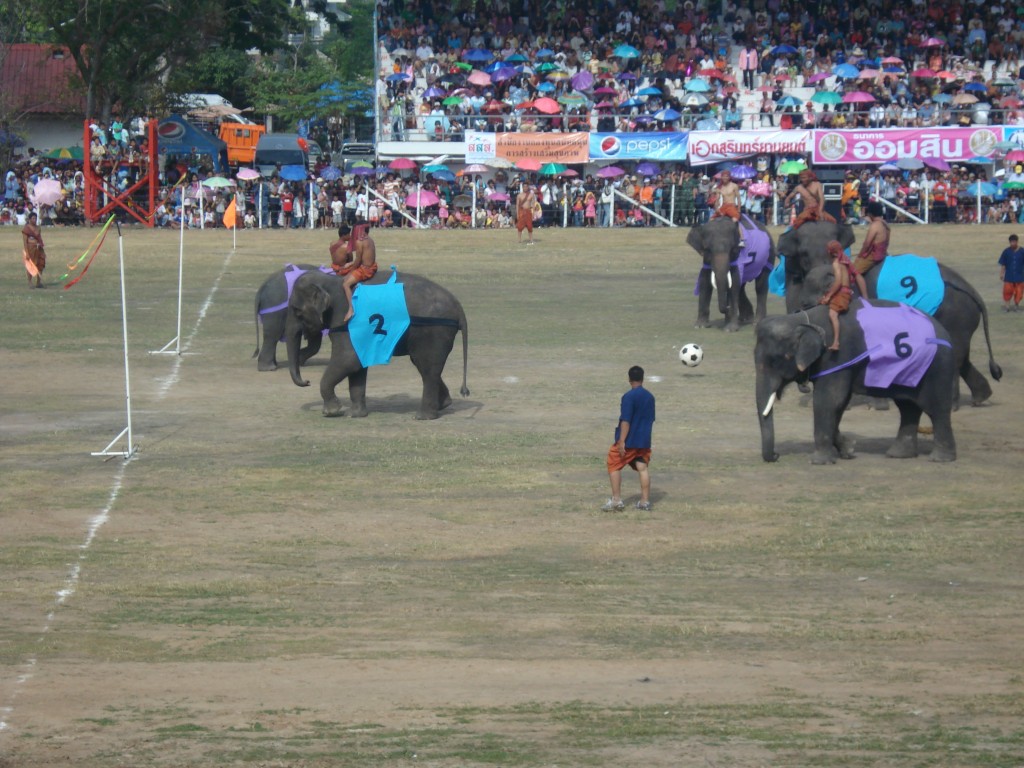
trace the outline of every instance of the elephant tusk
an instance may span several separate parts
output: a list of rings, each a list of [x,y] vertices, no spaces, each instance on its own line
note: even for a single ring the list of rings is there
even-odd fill
[[[770,414],[772,410],[776,400],[776,394],[774,391],[770,396],[768,401],[762,413],[762,417],[767,418]]]

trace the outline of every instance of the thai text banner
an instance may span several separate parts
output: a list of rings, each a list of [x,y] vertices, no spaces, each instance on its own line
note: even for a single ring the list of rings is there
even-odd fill
[[[513,162],[525,159],[533,159],[543,163],[553,162],[567,164],[579,164],[588,162],[587,134],[582,132],[552,133],[490,133],[469,131],[466,135],[466,163],[485,162],[496,157],[501,157]]]
[[[687,154],[687,132],[639,132],[637,133],[589,133],[589,157],[591,161],[600,160],[634,160],[685,161]]]
[[[815,130],[813,140],[813,164],[879,164],[897,161],[902,158],[915,158],[920,160],[941,159],[949,162],[962,161],[975,157],[990,157],[996,150],[996,146],[1002,139],[1002,127],[979,126],[975,127],[954,127],[869,129]]]
[[[704,165],[761,154],[792,155],[806,155],[811,149],[811,130],[788,129],[775,131],[744,131],[740,130],[718,131],[694,131],[689,133],[688,150],[690,165]]]

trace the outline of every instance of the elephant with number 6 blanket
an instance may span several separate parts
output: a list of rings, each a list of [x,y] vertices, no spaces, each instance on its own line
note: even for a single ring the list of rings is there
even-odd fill
[[[990,373],[997,382],[1002,377],[1002,369],[994,360],[989,333],[987,308],[984,301],[973,286],[956,271],[933,259],[924,259],[911,255],[887,256],[880,265],[870,270],[865,277],[869,298],[879,298],[907,303],[931,314],[949,332],[954,352],[955,368],[969,387],[974,405],[979,405],[992,396],[992,389],[987,379],[970,361],[971,338],[981,322],[988,351]],[[815,306],[822,295],[832,286],[833,274],[831,265],[813,266],[800,285],[799,306],[806,309]],[[915,303],[918,297],[929,292],[932,282],[937,284],[931,303],[927,305]],[[959,381],[954,379],[954,409],[959,401]],[[880,283],[880,277],[889,273],[894,274]],[[929,272],[934,272],[934,279],[928,279]]]
[[[891,458],[909,458],[917,455],[918,425],[923,411],[931,418],[934,430],[932,461],[955,461],[956,447],[951,422],[955,362],[948,332],[933,318],[896,302],[855,299],[840,317],[840,351],[828,351],[832,338],[828,306],[821,306],[787,315],[767,317],[757,325],[754,356],[756,371],[756,402],[761,433],[762,459],[775,462],[774,407],[785,386],[792,382],[813,382],[814,464],[834,463],[837,458],[854,458],[853,442],[839,431],[840,421],[853,393],[894,399],[901,416],[896,440],[886,453]]]
[[[348,308],[341,278],[313,271],[302,275],[295,283],[289,303],[285,333],[292,379],[297,386],[310,385],[300,377],[298,348],[303,335],[309,336],[327,329],[331,344],[331,356],[320,383],[324,416],[341,416],[344,408],[335,393],[336,385],[348,378],[352,418],[367,415],[365,396],[368,369],[362,364],[352,344],[344,318]],[[420,373],[423,383],[421,403],[415,419],[435,419],[452,401],[447,387],[442,380],[442,373],[457,333],[461,331],[463,352],[463,379],[460,393],[467,397],[468,343],[468,323],[461,304],[448,290],[421,276],[402,272],[399,279],[404,289],[410,325],[401,337],[392,354],[407,355]],[[366,285],[380,285],[389,281],[390,271],[380,270]],[[375,315],[369,319],[377,333],[387,333],[388,324]],[[360,320],[358,314],[350,322]]]
[[[712,291],[717,290],[719,311],[726,316],[724,330],[737,331],[741,323],[759,321],[765,316],[769,274],[774,263],[776,253],[775,246],[765,226],[744,215],[739,226],[729,217],[719,217],[691,229],[686,242],[702,256],[703,266],[698,276],[695,292],[698,297],[698,316],[696,327],[700,328],[710,326],[710,308]],[[745,284],[750,282],[754,283],[757,300],[756,313],[746,294]],[[746,244],[740,247],[740,229],[742,229]]]

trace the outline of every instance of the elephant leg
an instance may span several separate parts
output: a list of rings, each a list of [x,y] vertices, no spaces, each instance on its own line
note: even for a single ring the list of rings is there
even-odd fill
[[[745,286],[740,288],[738,295],[739,296],[738,319],[740,324],[748,324],[754,322],[754,308],[747,295]]]
[[[351,370],[347,370],[332,359],[321,378],[320,387],[320,392],[323,399],[323,415],[330,417],[335,417],[343,415],[343,404],[336,394],[336,387],[343,380],[354,375]]]
[[[847,392],[846,396],[836,412],[835,440],[833,445],[840,459],[847,460],[855,458],[855,447],[856,443],[854,439],[842,433],[839,429],[839,422],[845,412],[848,408],[852,396],[852,392]]]
[[[766,316],[767,308],[768,280],[769,271],[765,269],[754,282],[756,299],[756,309],[754,315],[754,320],[755,324],[760,322]]]
[[[415,416],[416,420],[432,420],[438,418],[440,410],[451,404],[450,393],[442,378],[443,369],[454,340],[453,335],[445,340],[439,339],[423,345],[416,354],[410,354],[411,360],[421,375],[423,386],[420,408]]]
[[[959,368],[960,375],[971,391],[972,405],[980,405],[989,399],[993,393],[990,383],[984,375],[974,367],[968,357]],[[959,380],[956,381],[955,404],[959,403]]]
[[[349,415],[354,418],[359,418],[367,416],[368,412],[366,405],[366,385],[368,373],[368,368],[361,368],[348,376],[349,382],[349,391],[352,408]]]
[[[304,366],[311,358],[317,354],[321,347],[323,336],[322,334],[316,334],[308,339],[307,346],[301,349],[299,364]]]
[[[279,312],[269,313],[261,317],[262,323],[263,337],[258,356],[258,371],[272,371],[277,369],[276,352],[278,343],[284,337],[286,313],[283,309]]]
[[[900,424],[896,440],[887,450],[886,455],[891,458],[915,458],[918,454],[917,440],[918,434],[918,429],[922,411],[919,405],[911,401],[905,400],[896,400],[897,407],[900,412]]]
[[[698,297],[698,317],[694,328],[705,328],[710,326],[710,308],[712,296],[712,288],[710,280],[710,271],[706,270],[702,270],[699,278],[698,285],[699,290]]]
[[[839,437],[839,424],[843,410],[849,397],[849,393],[844,397],[833,391],[835,386],[823,387],[819,384],[815,386],[813,397],[814,419],[814,434],[815,450],[810,463],[817,465],[834,464],[840,452],[836,448]]]
[[[944,409],[939,411],[933,411],[928,414],[932,421],[933,427],[933,449],[929,457],[931,461],[944,462],[956,461],[957,455],[956,443],[952,428],[950,412]]]

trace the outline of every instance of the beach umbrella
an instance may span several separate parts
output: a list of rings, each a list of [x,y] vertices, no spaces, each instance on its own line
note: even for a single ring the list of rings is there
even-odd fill
[[[606,101],[601,101],[594,105],[595,109],[609,109],[615,106],[613,103]]]
[[[547,71],[546,78],[550,81],[558,82],[568,80],[570,77],[569,73],[560,69]]]
[[[797,53],[797,49],[792,46],[785,44],[780,44],[769,50],[770,54],[778,56],[781,55],[789,55]]]
[[[600,178],[616,178],[625,174],[626,173],[622,168],[612,165],[601,168],[597,171],[595,175]]]
[[[505,63],[518,64],[524,63],[528,60],[526,56],[520,53],[516,52],[509,56],[504,59]]]
[[[696,93],[704,93],[710,91],[712,88],[708,82],[699,78],[694,78],[687,82],[684,87],[687,92]]]
[[[791,95],[787,95],[778,100],[778,105],[785,107],[790,106],[794,106],[798,107],[801,106],[801,100],[796,98]]]
[[[494,58],[494,55],[491,51],[482,49],[475,48],[467,50],[460,58],[464,61],[471,62],[487,62]]]
[[[260,173],[254,169],[246,168],[241,168],[235,176],[240,180],[252,180],[260,178]]]
[[[541,59],[550,58],[554,56],[554,50],[547,48],[541,48],[536,51],[533,58]]]
[[[945,70],[941,70],[935,73],[935,77],[946,81],[952,81],[957,79],[957,76],[953,73],[949,71]]]
[[[672,122],[679,119],[681,117],[681,113],[671,108],[665,108],[654,113],[654,118],[659,121],[666,122]]]
[[[401,157],[389,162],[388,167],[392,170],[410,170],[416,168],[416,164],[412,159]]]
[[[61,147],[51,150],[42,156],[49,159],[82,160],[84,156],[82,147],[75,146],[73,147]]]
[[[870,103],[875,101],[875,97],[869,93],[862,91],[854,91],[849,93],[844,94],[842,98],[842,103]]]
[[[950,170],[949,164],[944,160],[940,158],[924,158],[924,164],[933,169],[944,172]]]
[[[978,98],[968,93],[961,93],[954,96],[951,103],[958,105],[974,104],[978,102]]]
[[[919,159],[910,157],[905,157],[897,159],[896,165],[899,169],[906,170],[917,170],[924,167],[923,161]]]
[[[472,199],[470,195],[464,194],[459,194],[454,197],[452,201],[454,207],[459,207],[464,208],[469,207],[472,203]]]
[[[645,113],[636,116],[633,120],[635,124],[640,125],[645,125],[655,121],[654,120],[653,116]]]
[[[412,55],[411,51],[401,47],[395,49],[390,52],[392,57],[410,56]]]
[[[571,77],[571,83],[574,88],[579,91],[584,91],[589,89],[594,84],[594,79],[590,72],[585,70],[581,70]]]
[[[636,58],[640,56],[640,51],[636,48],[627,44],[622,44],[615,48],[612,54],[614,57],[621,58]]]
[[[543,97],[535,100],[533,106],[539,112],[546,114],[556,114],[560,112],[561,108],[557,101],[548,97]]]
[[[814,84],[826,80],[833,75],[829,73],[822,72],[818,72],[808,76],[805,80],[805,84]]]
[[[782,175],[790,175],[799,173],[802,171],[808,169],[806,163],[800,160],[792,160],[781,163],[778,167],[777,172]]]
[[[859,73],[857,79],[862,80],[868,80],[876,78],[880,73],[878,70],[874,69],[866,68]]]
[[[43,179],[35,184],[31,200],[36,205],[53,205],[62,198],[63,194],[62,186],[60,182],[54,179]]]
[[[749,165],[741,164],[742,165],[737,165],[729,169],[731,176],[735,179],[744,180],[753,178],[757,176],[757,172],[756,169]]]
[[[1021,106],[1023,102],[1018,98],[1012,95],[1001,98],[998,102],[999,106],[1004,108],[1015,109]]]
[[[847,63],[843,63],[834,66],[832,71],[835,76],[842,79],[852,79],[857,77],[860,71],[856,66]]]
[[[521,170],[535,172],[540,170],[542,164],[538,160],[531,158],[523,158],[515,162],[515,167]]]
[[[988,89],[986,85],[980,82],[972,81],[964,86],[964,91],[983,92],[987,92]]]
[[[820,91],[813,94],[810,100],[815,103],[834,105],[842,102],[842,96],[838,93],[831,91]]]
[[[544,62],[536,66],[536,72],[541,73],[547,73],[555,71],[559,69],[558,65],[552,62]]]
[[[364,159],[355,161],[351,164],[352,168],[373,168],[374,164],[369,161]]]
[[[337,180],[341,178],[343,174],[341,170],[335,166],[331,165],[322,169],[319,177],[328,182]]]
[[[416,208],[428,207],[436,204],[440,201],[438,195],[431,191],[422,189],[417,192],[409,195],[405,198],[405,202],[406,206]]]
[[[457,105],[462,103],[464,97],[460,96],[450,96],[442,100],[441,104],[448,106]]]
[[[588,101],[582,94],[575,93],[574,93],[560,95],[557,100],[558,102],[571,107],[579,106],[584,104]]]
[[[1012,181],[1008,182],[1004,182],[1002,185],[1002,190],[1015,190],[1024,189],[1024,182],[1016,181]]]
[[[559,163],[546,163],[540,167],[538,172],[542,175],[550,175],[552,176],[560,174],[567,170],[567,166]]]
[[[300,165],[286,165],[281,168],[279,176],[283,179],[293,181],[301,181],[307,179],[307,171],[305,167]]]
[[[696,130],[720,130],[722,127],[720,122],[713,118],[703,118],[705,119],[698,120],[695,126]]]
[[[891,65],[893,66],[885,66],[882,71],[885,73],[896,74],[904,74],[903,68],[899,66]]]
[[[900,57],[892,56],[888,56],[881,59],[880,63],[883,65],[900,65],[904,62]]]
[[[617,94],[616,89],[606,86],[602,86],[595,89],[594,92],[595,95],[613,95]]]
[[[774,79],[779,82],[787,81],[791,79],[791,76],[787,73],[781,73],[774,76]]]
[[[652,162],[642,162],[636,166],[636,173],[646,176],[657,175],[660,171],[660,167],[656,164]]]
[[[503,102],[493,99],[480,106],[480,111],[487,114],[496,114],[502,112],[507,105]]]

